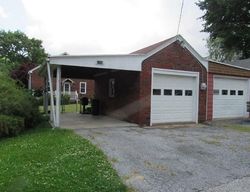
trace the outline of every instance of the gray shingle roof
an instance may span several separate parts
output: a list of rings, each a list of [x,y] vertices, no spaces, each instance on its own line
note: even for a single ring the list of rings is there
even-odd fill
[[[228,63],[236,66],[245,68],[250,69],[250,58],[242,60],[238,60],[231,62]]]

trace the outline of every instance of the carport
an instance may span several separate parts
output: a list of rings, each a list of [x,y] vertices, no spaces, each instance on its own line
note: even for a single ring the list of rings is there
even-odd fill
[[[124,81],[120,83],[124,85],[124,89],[128,89],[128,87],[133,86],[133,78],[138,79],[141,69],[141,64],[145,56],[141,54],[127,54],[125,55],[73,55],[75,56],[67,55],[53,56],[49,57],[47,64],[48,78],[50,88],[51,92],[51,121],[54,127],[60,127],[61,118],[60,117],[61,91],[61,78],[82,78],[96,80],[98,79],[100,86],[96,88],[95,93],[97,97],[103,97],[104,94],[108,95],[110,100],[115,96],[115,84],[120,82],[116,82],[111,76],[121,77]],[[54,95],[53,91],[52,74],[56,75],[55,101],[56,103],[54,105],[53,95]],[[102,78],[107,78],[109,90],[105,90],[102,86]],[[122,117],[121,111],[117,110],[115,114]],[[132,77],[132,81],[126,80],[126,76]],[[52,71],[52,68],[56,70]],[[106,106],[107,108],[111,106]]]

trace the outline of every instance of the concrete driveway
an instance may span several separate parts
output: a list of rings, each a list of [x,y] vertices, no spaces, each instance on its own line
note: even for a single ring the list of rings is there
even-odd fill
[[[131,127],[125,128],[81,129],[76,130],[77,133],[90,140],[101,148],[106,154],[124,181],[138,191],[153,192],[171,192],[208,191],[206,192],[233,191],[249,192],[250,187],[250,133],[237,132],[227,129],[209,127],[203,128],[151,129],[147,129]]]

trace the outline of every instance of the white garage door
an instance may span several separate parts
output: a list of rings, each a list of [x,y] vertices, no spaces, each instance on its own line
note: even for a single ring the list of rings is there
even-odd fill
[[[225,78],[219,77],[215,77],[214,80],[214,85],[213,106],[213,118],[223,118],[242,117],[247,116],[246,107],[246,101],[247,103],[249,93],[248,92],[248,80],[244,79],[238,79],[223,77]]]
[[[152,104],[151,109],[151,124],[159,123],[180,122],[196,122],[197,112],[197,77],[183,76],[174,75],[160,74],[155,73],[153,76]]]

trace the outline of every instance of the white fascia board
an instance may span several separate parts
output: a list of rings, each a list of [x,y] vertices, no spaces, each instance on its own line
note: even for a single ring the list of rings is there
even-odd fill
[[[197,77],[199,76],[199,72],[188,71],[180,70],[165,69],[159,68],[152,68],[153,73],[158,74],[164,74],[169,75],[182,76]]]
[[[137,71],[141,71],[141,64],[145,57],[145,55],[139,55],[136,54],[132,55],[94,55],[64,56],[51,56],[50,59],[50,64],[61,65],[70,66],[87,67],[91,68],[110,69],[120,70]],[[102,62],[102,64],[98,64],[97,60]]]
[[[181,42],[181,46],[182,46],[188,49],[195,58],[206,68],[207,71],[208,69],[208,61],[206,60],[197,52],[195,50],[181,35],[177,35],[171,38],[163,44],[147,54],[146,57],[147,58],[158,52],[166,47],[170,45],[176,41],[180,41]]]
[[[243,67],[237,66],[230,64],[225,63],[216,61],[209,59],[208,62],[213,62],[214,63],[223,65],[235,68],[239,69],[248,70],[249,72],[250,69],[249,68],[245,68]]]
[[[33,72],[34,71],[40,68],[42,66],[40,65],[37,66],[32,69],[28,71],[28,74],[32,74]]]

